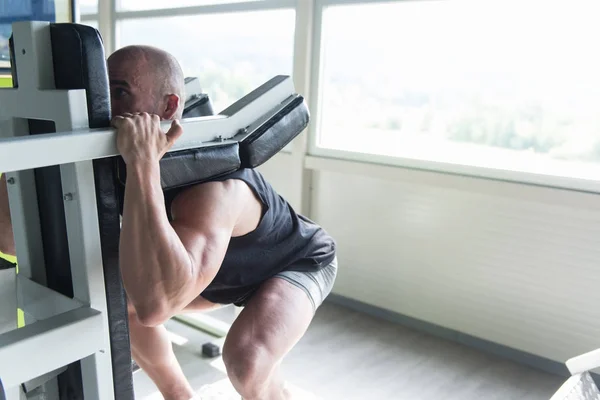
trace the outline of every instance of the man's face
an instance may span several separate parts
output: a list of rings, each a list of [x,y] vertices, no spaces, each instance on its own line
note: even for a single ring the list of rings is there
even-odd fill
[[[153,88],[153,81],[148,70],[142,62],[131,60],[114,60],[108,59],[108,71],[110,87],[112,117],[128,113],[145,112],[160,115],[152,88]]]

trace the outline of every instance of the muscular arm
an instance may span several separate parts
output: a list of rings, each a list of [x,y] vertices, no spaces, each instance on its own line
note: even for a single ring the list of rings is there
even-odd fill
[[[218,182],[203,184],[180,195],[173,205],[174,220],[172,224],[167,219],[163,194],[161,190],[159,164],[155,163],[128,165],[120,249],[120,262],[125,288],[141,322],[148,325],[159,325],[188,304],[212,281],[222,262],[239,213],[233,203],[237,203],[235,184]]]
[[[3,173],[0,179],[0,252],[14,256],[16,253],[14,238],[10,213],[7,188],[6,177]]]
[[[113,118],[113,124],[117,129],[117,146],[127,166],[127,173],[120,244],[120,267],[125,289],[141,323],[150,326],[159,325],[190,303],[212,281],[222,262],[232,233],[247,202],[240,198],[240,184],[213,182],[199,185],[179,195],[177,201],[172,205],[174,220],[172,224],[168,222],[160,179],[160,168],[159,161],[184,131],[177,121],[173,121],[168,132],[162,132],[159,116],[142,113],[135,115],[127,114]]]

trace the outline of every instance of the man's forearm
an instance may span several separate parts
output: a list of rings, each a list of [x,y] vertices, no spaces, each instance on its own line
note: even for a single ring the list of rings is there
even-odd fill
[[[13,256],[16,254],[14,238],[10,213],[8,194],[5,174],[2,174],[0,181],[0,252]]]
[[[169,222],[166,213],[164,199],[160,181],[160,171],[158,162],[142,164],[128,165],[120,245],[120,263],[124,284],[130,298],[140,318],[148,317],[159,309],[170,306],[172,301],[193,281],[193,270],[189,254]]]

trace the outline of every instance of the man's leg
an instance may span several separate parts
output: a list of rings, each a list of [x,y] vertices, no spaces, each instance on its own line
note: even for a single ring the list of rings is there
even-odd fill
[[[283,380],[279,372],[279,365],[284,357],[295,345],[305,333],[314,315],[312,304],[307,295],[303,290],[283,279],[271,278],[262,285],[249,301],[232,326],[225,341],[223,352],[223,358],[229,378],[235,388],[245,400],[276,400],[288,398],[283,386]]]
[[[193,390],[186,378],[174,354],[171,341],[169,339],[166,328],[162,325],[155,327],[150,327],[140,324],[133,308],[129,305],[129,321],[132,355],[134,360],[146,374],[150,377],[166,400],[190,400],[193,396]],[[185,311],[205,311],[219,306],[199,297],[187,307]]]

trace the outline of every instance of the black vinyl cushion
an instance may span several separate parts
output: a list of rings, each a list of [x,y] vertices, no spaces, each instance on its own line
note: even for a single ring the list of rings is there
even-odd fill
[[[302,96],[297,96],[291,103],[254,132],[243,140],[240,145],[240,156],[243,168],[254,168],[261,165],[281,150],[306,128],[309,122],[310,116],[308,108]]]
[[[205,180],[219,175],[233,172],[239,169],[241,164],[239,157],[239,146],[237,142],[230,143],[205,147],[179,152],[166,153],[161,162],[161,183],[164,188],[175,188],[186,184]]]
[[[217,144],[205,147],[172,152],[165,154],[160,162],[161,186],[163,190],[167,190],[183,186],[200,183],[214,177],[233,172],[239,169],[241,164],[239,156],[239,144],[236,142],[228,142],[221,144]],[[123,190],[126,180],[126,166],[123,160],[119,157],[116,163],[117,176],[121,185]]]
[[[134,397],[126,297],[120,275],[118,255],[120,230],[117,184],[113,172],[113,160],[109,158],[93,161],[102,255],[107,301],[115,398],[127,400]],[[101,37],[97,30],[88,26],[67,23],[50,25],[55,81],[56,89],[86,89],[89,128],[110,127],[110,98],[105,56]],[[75,363],[59,378],[60,400],[83,399],[80,368],[79,363]],[[44,198],[44,204],[56,211],[63,210],[56,218],[64,220],[64,214],[62,194],[59,199],[58,192],[52,194],[52,198]],[[49,180],[41,180],[38,193],[53,187],[60,187],[60,174]],[[60,266],[56,265],[52,267],[60,275]],[[66,239],[66,231],[62,236]]]

